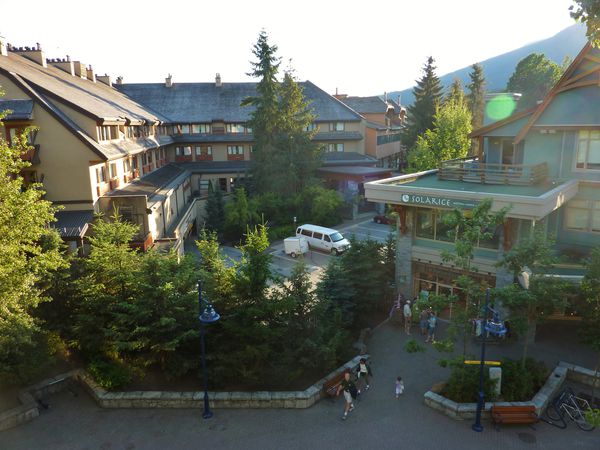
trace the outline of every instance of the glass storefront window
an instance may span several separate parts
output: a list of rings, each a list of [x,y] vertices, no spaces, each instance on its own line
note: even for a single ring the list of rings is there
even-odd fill
[[[450,211],[437,211],[435,215],[436,215],[436,240],[448,242],[454,242],[455,238],[455,233],[454,235],[455,227],[447,225],[446,221],[447,221],[453,213]]]
[[[425,238],[430,239],[434,239],[434,232],[433,211],[425,209],[417,209],[416,214],[416,233],[417,237]]]

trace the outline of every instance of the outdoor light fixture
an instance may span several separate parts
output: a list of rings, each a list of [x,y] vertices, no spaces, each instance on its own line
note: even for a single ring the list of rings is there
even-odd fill
[[[506,335],[507,330],[506,328],[500,319],[498,312],[489,306],[490,289],[488,288],[486,292],[484,311],[484,323],[482,335],[482,342],[480,366],[480,373],[478,399],[475,422],[472,426],[472,429],[477,432],[483,431],[483,427],[481,423],[481,413],[485,404],[485,399],[483,387],[484,383],[485,348],[487,333],[498,337],[502,337]],[[493,313],[493,320],[487,320],[487,319],[488,310]]]
[[[207,374],[205,352],[205,329],[204,325],[215,323],[220,319],[220,316],[209,301],[203,302],[202,295],[202,290],[201,283],[197,283],[198,296],[201,345],[201,353],[203,373],[204,383],[204,411],[202,416],[205,420],[211,418],[214,414],[210,411],[209,404],[207,381]]]

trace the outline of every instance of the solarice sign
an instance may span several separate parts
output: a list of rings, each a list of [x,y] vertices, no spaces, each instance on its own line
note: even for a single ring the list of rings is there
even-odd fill
[[[400,195],[401,203],[415,205],[433,207],[453,208],[462,209],[474,208],[478,203],[477,201],[466,199],[456,199],[423,195],[415,194],[409,194],[405,193]]]

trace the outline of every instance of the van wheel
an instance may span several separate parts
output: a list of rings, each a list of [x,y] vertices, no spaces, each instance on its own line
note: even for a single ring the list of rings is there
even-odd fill
[[[335,248],[334,247],[331,251],[331,253],[337,256],[341,255],[340,254],[339,250]]]
[[[297,256],[295,252],[291,252],[290,255],[292,258],[296,258]]]

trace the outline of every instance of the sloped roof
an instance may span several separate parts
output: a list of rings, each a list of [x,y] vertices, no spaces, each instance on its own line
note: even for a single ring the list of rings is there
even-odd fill
[[[75,237],[83,237],[88,227],[88,224],[92,222],[94,212],[91,210],[79,210],[77,211],[60,211],[55,214],[56,222],[51,223],[51,227],[57,229],[62,238]]]
[[[62,70],[52,66],[44,67],[10,51],[7,56],[0,57],[0,72],[16,74],[26,81],[40,93],[62,101],[83,113],[98,120],[120,120],[127,119],[134,122],[145,121],[154,122],[162,120],[158,115],[137,103],[117,90],[99,82],[95,82],[72,75]]]
[[[6,100],[0,99],[0,113],[7,111],[12,111],[8,114],[2,119],[3,121],[20,120],[31,120],[33,115],[33,100]]]
[[[368,155],[361,154],[356,152],[325,152],[323,155],[323,166],[327,166],[336,165],[340,166],[345,165],[358,165],[365,164],[369,165],[377,163],[377,159]]]
[[[374,113],[384,114],[386,113],[390,105],[383,100],[377,96],[362,97],[354,96],[350,96],[341,99],[341,101],[357,112],[361,114],[376,114]]]
[[[184,167],[173,164],[168,164],[136,180],[122,188],[109,193],[107,196],[112,197],[139,195],[146,195],[150,199],[161,189],[167,186],[172,181],[186,172]]]
[[[230,83],[224,82],[218,88],[214,82],[210,83],[173,83],[171,87],[166,87],[165,83],[140,83],[116,85],[117,89],[139,103],[148,107],[165,117],[166,123],[208,123],[219,120],[231,123],[248,121],[253,110],[252,106],[241,107],[241,101],[248,97],[256,96],[256,82],[236,82]],[[357,113],[322,90],[309,81],[299,83],[303,89],[304,94],[317,116],[317,121],[360,121],[361,117]]]

